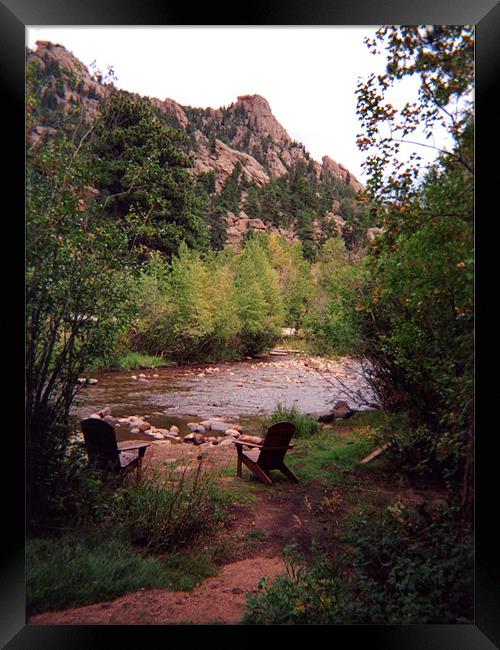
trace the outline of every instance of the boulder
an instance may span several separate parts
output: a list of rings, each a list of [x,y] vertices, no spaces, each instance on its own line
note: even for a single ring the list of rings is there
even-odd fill
[[[240,436],[239,440],[243,442],[247,442],[255,444],[261,444],[262,442],[262,437],[249,435],[245,434]]]
[[[205,428],[202,424],[198,423],[188,423],[187,426],[192,432],[197,433],[204,434],[205,432]]]
[[[224,433],[225,436],[231,436],[235,438],[239,438],[241,434],[240,433],[239,431],[234,428],[229,428],[231,429],[227,429]]]
[[[184,442],[187,442],[192,443],[196,445],[200,445],[204,443],[205,442],[205,438],[204,437],[201,433],[197,433],[193,432],[194,433],[187,434],[183,439]]]
[[[351,417],[354,413],[345,401],[338,401],[334,406],[332,410],[332,414],[334,418],[341,419],[345,419]]]
[[[111,408],[108,406],[107,406],[98,411],[98,413],[101,417],[110,416],[111,414]]]

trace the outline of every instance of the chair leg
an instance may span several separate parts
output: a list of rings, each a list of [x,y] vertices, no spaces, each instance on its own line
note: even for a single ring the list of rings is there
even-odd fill
[[[272,485],[272,480],[260,466],[245,458],[243,458],[243,461],[248,468],[264,483],[267,485]]]
[[[291,482],[295,483],[299,483],[298,479],[292,471],[283,463],[279,468],[279,469]]]
[[[240,477],[241,479],[242,471],[242,455],[241,450],[239,447],[237,450],[238,454],[237,459],[237,477]]]

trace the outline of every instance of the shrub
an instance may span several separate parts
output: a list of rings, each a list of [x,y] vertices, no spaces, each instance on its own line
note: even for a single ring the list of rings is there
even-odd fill
[[[123,526],[133,543],[142,546],[150,552],[170,552],[192,544],[199,539],[213,532],[223,517],[223,512],[220,507],[210,480],[202,471],[201,459],[196,467],[175,468],[160,477],[145,478],[140,484],[123,489],[119,494],[116,506],[115,517]]]
[[[252,624],[429,624],[471,623],[473,615],[473,546],[470,538],[461,543],[456,543],[452,512],[407,511],[401,504],[396,503],[385,511],[378,519],[368,520],[365,513],[359,513],[343,539],[352,550],[340,559],[324,553],[317,556],[313,565],[308,567],[294,549],[289,549],[286,559],[287,575],[277,579],[272,586],[262,583],[260,593],[248,598],[244,622]]]
[[[264,425],[264,429],[266,429],[271,425],[278,422],[285,421],[291,422],[295,427],[294,438],[307,438],[316,434],[320,431],[320,427],[317,421],[313,417],[306,415],[300,413],[295,407],[289,408],[279,403],[271,415],[268,420]]]

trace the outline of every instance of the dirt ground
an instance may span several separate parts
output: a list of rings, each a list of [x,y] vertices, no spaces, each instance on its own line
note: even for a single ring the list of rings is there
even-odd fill
[[[304,554],[310,553],[312,539],[322,542],[331,530],[332,522],[342,509],[342,501],[339,493],[326,490],[324,485],[312,483],[294,485],[278,472],[272,472],[274,483],[270,488],[257,482],[244,466],[242,479],[236,477],[236,454],[233,445],[208,448],[159,441],[152,444],[146,456],[144,475],[151,475],[174,460],[179,467],[192,471],[201,455],[207,469],[223,470],[220,480],[230,489],[234,488],[254,494],[257,500],[242,499],[242,503],[232,505],[225,535],[228,552],[217,576],[206,579],[190,592],[160,589],[144,590],[122,596],[114,601],[36,615],[27,620],[29,624],[64,624],[79,625],[119,624],[240,624],[244,612],[247,594],[257,591],[260,579],[265,576],[270,580],[286,571],[282,551],[287,545],[296,544]],[[412,500],[411,489],[405,487],[407,499]]]

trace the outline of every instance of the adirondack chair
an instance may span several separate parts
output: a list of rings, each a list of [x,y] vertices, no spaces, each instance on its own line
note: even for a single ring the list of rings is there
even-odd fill
[[[88,418],[81,421],[81,426],[90,462],[99,469],[106,470],[115,474],[124,474],[134,469],[136,470],[136,478],[138,482],[141,476],[142,462],[146,449],[151,444],[146,442],[117,444],[114,427],[102,420],[95,418]],[[136,450],[136,453],[130,453]]]
[[[262,482],[268,485],[272,485],[272,480],[267,471],[275,469],[280,470],[291,482],[298,483],[298,479],[288,467],[284,464],[283,460],[287,451],[294,447],[289,443],[295,430],[295,426],[288,422],[280,422],[273,425],[269,428],[263,441],[261,444],[256,444],[238,441],[234,441],[237,451],[237,476],[241,478],[242,463],[246,465]],[[255,448],[247,451],[243,451],[243,447]]]

